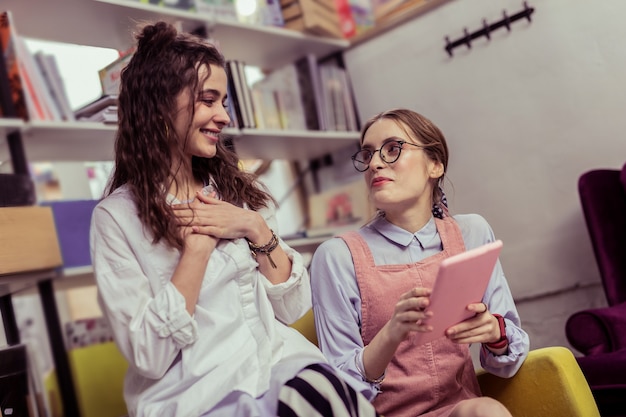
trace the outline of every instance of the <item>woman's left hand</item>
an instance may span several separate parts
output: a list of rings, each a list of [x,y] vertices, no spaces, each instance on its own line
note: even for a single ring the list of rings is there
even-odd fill
[[[249,237],[252,232],[259,229],[259,223],[262,219],[260,215],[254,211],[241,208],[227,202],[222,201],[212,196],[207,196],[198,192],[195,199],[190,204],[178,204],[172,206],[179,225],[185,227],[191,227],[194,233],[209,235],[217,238],[230,239]]]
[[[467,309],[476,314],[462,322],[448,328],[445,333],[447,338],[453,342],[460,344],[483,343],[489,343],[497,341],[500,337],[500,330],[497,318],[490,313],[486,304],[481,302],[467,305]]]

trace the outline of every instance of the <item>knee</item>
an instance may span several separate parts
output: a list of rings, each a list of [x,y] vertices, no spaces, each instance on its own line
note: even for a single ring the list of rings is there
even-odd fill
[[[513,417],[502,403],[490,397],[479,397],[460,402],[454,409],[450,416],[451,417]]]

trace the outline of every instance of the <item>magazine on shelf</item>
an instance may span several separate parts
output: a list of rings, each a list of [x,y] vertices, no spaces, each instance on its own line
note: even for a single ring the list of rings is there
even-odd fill
[[[99,113],[104,112],[111,112],[111,106],[115,106],[117,109],[118,99],[118,94],[110,94],[102,96],[94,101],[87,104],[76,110],[75,115],[76,120],[83,120],[88,119]]]

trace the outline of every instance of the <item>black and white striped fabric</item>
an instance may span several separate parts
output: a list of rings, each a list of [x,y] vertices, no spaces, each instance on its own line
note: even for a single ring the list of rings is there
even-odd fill
[[[284,385],[279,395],[278,417],[379,417],[372,404],[362,395],[353,389],[336,374],[329,366],[322,364],[314,364],[307,367]]]

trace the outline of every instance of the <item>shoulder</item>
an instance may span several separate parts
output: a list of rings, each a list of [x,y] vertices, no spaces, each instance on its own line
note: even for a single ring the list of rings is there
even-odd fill
[[[113,210],[121,208],[127,208],[130,206],[134,207],[135,205],[133,201],[132,196],[127,186],[121,186],[115,190],[110,194],[101,200],[96,207],[103,209],[109,209]]]
[[[131,194],[127,187],[122,186],[101,200],[96,206],[93,212],[94,221],[98,221],[104,218],[125,219],[137,217],[137,210]]]
[[[324,241],[317,247],[314,256],[318,257],[322,257],[326,259],[335,257],[342,258],[346,254],[350,252],[346,243],[343,239],[337,236]]]
[[[454,215],[453,218],[457,223],[461,231],[465,244],[467,250],[471,249],[496,240],[491,226],[484,217],[478,214],[473,213],[471,214],[462,214]]]

